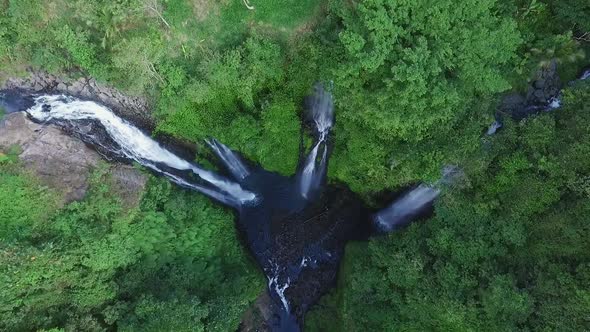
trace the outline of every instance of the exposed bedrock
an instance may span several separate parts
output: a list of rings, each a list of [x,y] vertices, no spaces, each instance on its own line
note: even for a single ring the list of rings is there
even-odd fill
[[[63,203],[82,199],[85,195],[88,188],[90,174],[99,164],[102,158],[98,153],[76,138],[69,136],[53,125],[41,125],[30,121],[24,113],[7,114],[0,123],[0,151],[8,151],[10,147],[16,145],[20,147],[19,157],[25,168],[33,173],[48,187],[56,189],[63,194]],[[131,166],[116,163],[111,165],[110,171],[113,189],[120,194],[126,204],[134,204],[138,201],[147,180],[147,176]]]
[[[527,93],[523,95],[513,92],[508,94],[503,97],[495,115],[495,120],[488,128],[487,135],[492,135],[503,126],[503,123],[506,118],[511,118],[515,120],[521,120],[529,116],[537,114],[541,112],[551,111],[560,108],[562,103],[561,96],[561,90],[563,86],[557,71],[557,62],[553,59],[550,63],[540,68],[533,79],[528,86]],[[576,79],[567,83],[567,85],[571,85],[580,80],[587,80],[590,76],[590,69],[585,69]]]

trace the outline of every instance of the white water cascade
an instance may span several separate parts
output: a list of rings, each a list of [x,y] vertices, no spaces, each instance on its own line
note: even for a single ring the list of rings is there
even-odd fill
[[[489,126],[489,127],[486,133],[488,135],[492,135],[496,133],[498,129],[499,129],[502,127],[502,123],[496,120]]]
[[[38,121],[43,122],[54,120],[70,121],[91,120],[100,122],[107,132],[112,140],[118,144],[120,150],[111,152],[120,154],[166,176],[179,185],[193,189],[221,202],[236,207],[257,200],[257,195],[244,189],[238,184],[179,157],[173,153],[167,150],[136,127],[117,116],[109,109],[96,103],[62,95],[45,95],[34,98],[35,104],[26,111],[31,117]],[[162,165],[181,171],[191,171],[211,187],[192,183],[157,166]]]
[[[327,161],[327,139],[334,122],[334,112],[333,99],[330,93],[325,91],[321,85],[317,85],[315,89],[315,95],[310,100],[312,105],[309,105],[312,118],[319,138],[304,162],[303,167],[298,176],[299,190],[302,197],[307,199],[320,188],[326,173]],[[323,151],[318,164],[317,158],[321,147],[323,147]]]
[[[274,290],[274,291],[280,299],[284,309],[288,312],[290,312],[289,303],[285,295],[285,291],[290,285],[290,281],[288,277],[287,280],[282,286],[279,280],[281,267],[277,264],[270,260],[268,261],[271,266],[272,270],[270,271],[265,271],[267,275],[268,283],[268,289]]]
[[[248,170],[242,161],[239,156],[226,146],[213,138],[206,141],[209,146],[222,161],[226,167],[233,177],[239,180],[243,180],[250,174]]]
[[[562,99],[561,91],[557,96],[550,99],[547,108],[547,110],[552,110],[556,109],[561,108],[562,104]],[[590,70],[586,70],[578,79],[579,80],[585,80],[589,78],[590,78]],[[571,84],[571,83],[577,81],[575,80],[569,83]]]
[[[383,232],[389,232],[405,225],[408,220],[437,198],[441,190],[433,186],[422,184],[404,195],[402,198],[397,200],[388,207],[380,211],[374,215],[373,219],[378,229]]]
[[[462,171],[456,166],[444,166],[442,173],[442,178],[437,181],[432,185],[422,184],[406,193],[400,199],[396,199],[392,204],[373,215],[373,221],[378,231],[386,233],[396,230],[404,226],[420,213],[440,195],[441,191],[441,186],[452,184],[457,178],[462,176]]]

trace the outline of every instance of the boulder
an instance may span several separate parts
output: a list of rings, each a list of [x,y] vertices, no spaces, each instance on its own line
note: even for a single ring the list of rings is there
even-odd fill
[[[535,78],[531,83],[528,90],[526,100],[528,105],[547,105],[551,99],[557,97],[561,88],[561,84],[557,69],[557,62],[554,60],[547,65],[542,67],[537,73]]]
[[[530,83],[525,98],[517,93],[511,93],[504,96],[496,112],[494,124],[489,128],[488,132],[493,134],[498,127],[496,126],[502,124],[505,117],[510,117],[516,120],[521,120],[527,117],[548,109],[552,101],[559,96],[561,85],[560,79],[557,70],[557,64],[555,59],[538,70],[534,78]]]
[[[47,186],[56,189],[63,194],[63,204],[82,199],[88,190],[88,182],[92,170],[98,166],[102,159],[100,155],[81,141],[65,134],[59,129],[50,125],[43,125],[31,122],[23,112],[6,115],[0,123],[0,151],[6,151],[12,146],[17,144],[20,148],[19,157],[25,168],[34,174]],[[115,163],[110,168],[112,189],[121,194],[125,205],[129,206],[137,204],[147,180],[147,176],[131,166]]]

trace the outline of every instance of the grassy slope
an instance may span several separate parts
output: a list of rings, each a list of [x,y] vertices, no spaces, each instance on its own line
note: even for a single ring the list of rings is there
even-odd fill
[[[323,0],[258,0],[249,2],[255,7],[252,11],[247,8],[242,1],[235,0],[231,1],[197,0],[170,0],[167,5],[164,15],[179,38],[186,40],[187,44],[191,44],[198,47],[203,46],[218,48],[239,43],[244,35],[251,29],[275,35],[280,38],[290,38],[305,28],[306,24],[319,13]]]

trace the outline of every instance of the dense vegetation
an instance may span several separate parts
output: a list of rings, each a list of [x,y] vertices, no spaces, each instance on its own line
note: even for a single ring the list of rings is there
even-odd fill
[[[523,92],[532,73],[551,59],[557,59],[564,82],[574,77],[585,63],[590,46],[590,6],[586,0],[464,0],[416,1],[398,0],[330,1],[250,0],[255,9],[249,11],[242,1],[182,0],[47,0],[0,0],[0,75],[4,78],[22,73],[27,66],[73,77],[87,74],[130,93],[143,96],[152,102],[160,131],[197,144],[206,136],[216,137],[266,168],[286,174],[294,172],[299,152],[301,101],[316,80],[330,83],[336,98],[337,116],[329,179],[345,183],[371,203],[375,192],[397,189],[414,182],[435,180],[444,164],[460,164],[466,175],[438,201],[434,218],[399,233],[349,246],[337,289],[308,316],[308,330],[360,331],[365,330],[582,330],[590,328],[590,270],[587,213],[590,208],[590,130],[588,82],[567,89],[563,110],[508,124],[496,137],[481,138],[494,113],[501,92],[512,90]],[[23,173],[13,154],[0,155],[0,277],[4,286],[0,288],[0,328],[14,331],[59,328],[70,330],[235,330],[243,312],[262,289],[264,281],[239,245],[230,214],[198,195],[183,192],[153,178],[138,207],[124,208],[101,180],[109,171],[97,170],[94,187],[86,199],[60,208],[52,198],[57,194],[39,185],[32,175]]]
[[[91,183],[92,189],[84,200],[58,210],[54,194],[20,171],[14,156],[8,155],[0,164],[0,184],[3,190],[0,208],[2,220],[0,252],[0,280],[3,286],[0,290],[0,329],[8,331],[26,331],[55,327],[73,331],[99,331],[115,326],[124,331],[225,331],[236,329],[242,313],[263,289],[262,279],[238,243],[233,226],[231,213],[219,210],[203,197],[174,189],[167,181],[152,179],[138,206],[131,209],[122,209],[121,200],[107,187],[108,168],[96,170]]]
[[[310,318],[313,327],[323,327],[327,330],[416,331],[445,330],[477,331],[546,330],[575,331],[589,327],[590,294],[589,235],[588,214],[590,210],[588,179],[590,172],[589,152],[590,84],[567,91],[564,109],[553,115],[546,114],[517,123],[512,123],[492,140],[486,140],[478,158],[465,167],[465,177],[437,203],[435,218],[425,223],[414,224],[402,233],[349,246],[348,261],[343,268],[339,287]],[[325,319],[335,314],[341,326],[334,326],[334,320]]]

